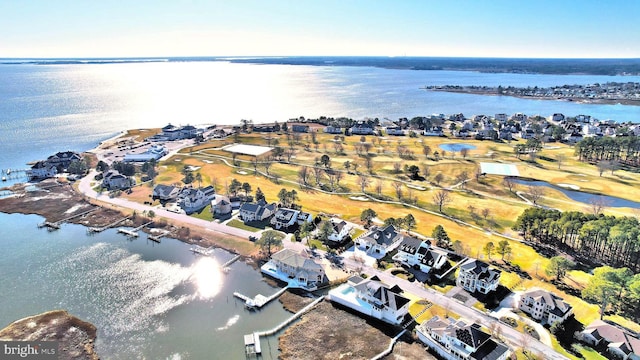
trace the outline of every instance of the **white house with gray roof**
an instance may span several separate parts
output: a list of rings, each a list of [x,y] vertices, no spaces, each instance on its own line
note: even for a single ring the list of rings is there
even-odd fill
[[[606,346],[608,352],[614,358],[626,360],[640,360],[640,335],[615,323],[601,320],[595,320],[587,326],[579,335],[579,339],[593,347],[602,346]]]
[[[439,269],[447,263],[447,252],[443,250],[432,247],[430,240],[422,240],[412,237],[404,237],[397,249],[397,252],[392,259],[404,265],[421,271],[428,274],[432,269]]]
[[[490,268],[489,265],[481,261],[474,259],[470,259],[463,263],[460,267],[456,282],[457,286],[461,287],[466,290],[472,293],[476,291],[486,295],[490,292],[496,290],[498,286],[501,273],[500,270]]]
[[[407,314],[410,303],[409,299],[402,295],[403,290],[397,285],[390,287],[382,282],[375,276],[369,279],[364,279],[359,276],[352,276],[347,283],[343,284],[336,288],[329,291],[329,300],[347,307],[366,315],[386,322],[395,325],[401,324]]]
[[[172,185],[167,185],[159,184],[154,187],[152,195],[153,199],[158,199],[162,201],[170,201],[175,200],[180,192],[180,188]]]
[[[328,281],[323,267],[308,257],[298,253],[291,249],[284,249],[272,255],[270,260],[261,267],[261,272],[268,275],[288,283],[290,287],[300,287],[311,291]]]
[[[402,240],[403,236],[397,231],[393,225],[389,225],[384,227],[372,227],[370,231],[357,238],[355,241],[356,246],[360,249],[370,254],[378,256],[385,256],[386,252],[395,244]]]
[[[443,358],[449,360],[473,359],[476,360],[504,360],[508,359],[511,353],[510,349],[506,345],[496,342],[489,333],[484,332],[478,324],[474,323],[469,324],[462,320],[456,320],[452,318],[441,319],[439,316],[435,316],[416,327],[418,337],[421,342],[425,344]]]
[[[527,291],[521,294],[518,304],[519,309],[530,315],[534,319],[551,325],[556,322],[564,322],[572,313],[572,307],[555,294],[545,290],[535,288]]]
[[[267,219],[273,215],[276,210],[276,204],[274,203],[269,204],[262,198],[259,202],[253,203],[246,202],[241,205],[239,209],[239,215],[245,224],[246,223],[257,221],[262,221]]]
[[[178,205],[188,214],[198,211],[209,205],[211,201],[215,195],[215,191],[212,186],[208,186],[204,188],[183,188],[180,192],[178,196]]]

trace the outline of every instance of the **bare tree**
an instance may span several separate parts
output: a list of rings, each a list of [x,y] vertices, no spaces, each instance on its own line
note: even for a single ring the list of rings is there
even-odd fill
[[[503,178],[503,183],[505,187],[507,187],[510,192],[513,192],[514,186],[515,188],[515,183],[514,179],[508,176]]]
[[[398,181],[395,181],[391,184],[395,191],[395,192],[399,202],[400,201],[402,200],[402,193],[403,183]]]
[[[270,175],[270,169],[272,165],[272,162],[270,158],[269,158],[264,161],[262,165],[264,166],[266,174],[269,175]]]
[[[601,214],[610,204],[605,197],[601,196],[597,196],[599,197],[593,197],[589,202],[592,213],[597,216]]]
[[[487,220],[488,216],[490,215],[491,211],[489,208],[483,208],[481,211],[481,213],[484,219]]]
[[[340,186],[339,185],[340,181],[343,179],[344,175],[344,173],[340,171],[336,171],[335,173],[335,177],[336,185]]]
[[[357,181],[361,188],[361,191],[364,193],[366,189],[369,185],[371,180],[370,181],[369,177],[363,174],[359,176]]]
[[[431,148],[427,145],[423,145],[422,150],[423,153],[427,159],[431,153]]]
[[[333,192],[336,181],[336,174],[337,172],[331,169],[325,169],[324,171],[329,181],[330,186]]]
[[[316,185],[320,185],[322,178],[323,173],[323,169],[320,167],[312,167],[315,179]]]
[[[439,210],[439,212],[443,212],[442,210],[444,206],[451,202],[450,192],[447,190],[444,189],[440,190],[434,194],[433,199],[434,203],[438,206]]]
[[[289,147],[286,151],[285,149],[285,154],[287,157],[287,162],[289,162],[290,163],[293,156],[295,155],[296,149],[292,147]]]
[[[556,161],[558,164],[558,169],[561,169],[562,164],[566,161],[567,158],[565,154],[557,154],[556,157]]]
[[[371,157],[370,156],[366,156],[364,162],[365,160],[365,167],[366,167],[368,172],[371,174],[373,173],[373,161]]]
[[[307,186],[308,184],[309,172],[309,168],[306,166],[302,166],[298,172],[299,183],[304,186]]]
[[[376,192],[380,197],[382,194],[383,184],[382,180],[378,180],[376,183],[375,188]]]
[[[539,200],[544,196],[544,189],[540,186],[530,185],[528,188],[528,193],[527,193],[530,199],[533,203],[535,205],[537,205]]]
[[[461,173],[457,175],[456,180],[460,185],[460,188],[463,189],[465,188],[465,183],[466,185],[467,180],[469,180],[469,176],[467,171],[462,171]]]
[[[467,148],[462,148],[460,151],[461,156],[462,154],[463,159],[466,159],[467,155],[468,157],[469,149]]]
[[[400,173],[402,168],[402,164],[399,162],[395,162],[393,165],[393,169],[396,174]]]
[[[363,143],[363,146],[366,153],[368,154],[371,149],[373,145],[372,143]]]
[[[421,169],[423,176],[425,179],[426,181],[430,175],[431,171],[429,166],[425,164],[422,164]]]
[[[444,177],[442,173],[437,173],[434,177],[433,179],[438,186],[439,186],[442,181]]]

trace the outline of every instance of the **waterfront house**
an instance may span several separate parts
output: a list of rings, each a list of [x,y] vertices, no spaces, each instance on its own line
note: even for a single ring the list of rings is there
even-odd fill
[[[382,257],[386,255],[387,251],[393,247],[393,245],[402,240],[402,235],[398,233],[398,232],[393,225],[389,225],[382,228],[375,226],[370,229],[370,231],[357,238],[355,241],[355,245],[359,248],[371,254]]]
[[[560,122],[565,120],[565,118],[564,114],[560,113],[553,113],[549,118],[549,120],[555,123],[560,123]]]
[[[46,161],[48,164],[52,165],[58,169],[67,169],[71,162],[76,161],[81,161],[82,157],[79,153],[71,151],[65,151],[63,152],[58,152],[55,154],[48,157]]]
[[[578,337],[579,339],[593,347],[606,347],[606,351],[610,353],[614,358],[626,360],[640,360],[640,334],[636,333],[617,324],[600,320],[596,320],[591,323],[582,331]]]
[[[468,324],[463,320],[456,320],[452,318],[448,318],[442,319],[437,315],[416,327],[418,338],[424,344],[443,358],[447,360],[475,359],[476,360],[507,360],[512,351],[505,345],[497,342],[487,333],[482,330],[480,325],[475,323]]]
[[[145,162],[153,160],[158,160],[169,152],[163,145],[157,144],[149,147],[146,151],[140,153],[134,152],[126,153],[123,160],[126,162]]]
[[[232,207],[230,199],[226,196],[218,194],[216,193],[211,201],[211,211],[214,216],[226,215],[232,213]]]
[[[519,309],[530,315],[535,320],[551,325],[556,322],[564,322],[572,313],[572,307],[555,294],[545,290],[539,289],[531,289],[521,294],[518,304]]]
[[[276,203],[267,204],[265,200],[261,198],[261,200],[255,203],[246,202],[240,205],[239,211],[239,215],[245,224],[246,223],[257,221],[262,221],[269,218],[276,210]]]
[[[467,119],[466,118],[462,113],[455,113],[457,114],[453,114],[449,115],[448,119],[451,121],[456,122],[462,122]]]
[[[180,188],[175,186],[158,184],[154,187],[152,195],[152,199],[157,199],[161,201],[171,201],[175,200],[180,192]]]
[[[130,188],[136,184],[135,179],[124,175],[120,173],[116,170],[112,169],[104,173],[103,176],[102,186],[109,190],[117,190]]]
[[[412,237],[404,237],[397,249],[397,252],[392,259],[406,266],[411,267],[425,273],[429,273],[433,269],[439,269],[447,263],[447,252],[440,249],[432,248],[430,240],[422,240]]]
[[[215,192],[212,186],[210,186],[203,188],[196,188],[186,187],[182,189],[178,195],[177,201],[179,206],[184,210],[186,214],[190,214],[198,211],[210,204],[212,198],[215,196]]]
[[[456,281],[456,285],[472,293],[476,291],[483,294],[487,294],[491,291],[495,291],[498,287],[501,271],[499,270],[490,268],[489,265],[481,261],[474,259],[470,259],[463,263],[460,267],[459,273]]]
[[[386,134],[390,136],[404,136],[405,134],[404,130],[399,126],[390,126],[385,128]]]
[[[408,309],[411,301],[400,293],[404,291],[398,286],[389,287],[388,285],[384,284],[375,276],[369,279],[364,279],[359,276],[353,276],[348,279],[347,283],[343,284],[336,288],[329,291],[328,297],[330,301],[337,303],[363,314],[386,322],[395,325],[400,325],[403,321],[408,313]]]
[[[496,115],[495,113],[494,119],[499,123],[506,123],[508,119],[508,115],[505,113],[497,113]]]
[[[444,136],[444,132],[442,127],[440,126],[433,126],[428,128],[427,128],[423,131],[423,135],[426,136],[435,136],[439,137]]]
[[[32,165],[32,167],[27,171],[27,175],[30,180],[40,180],[53,177],[57,174],[57,170],[55,166],[51,164],[46,161],[39,161]]]
[[[304,212],[297,210],[285,208],[280,208],[276,210],[276,211],[272,219],[271,218],[271,223],[275,229],[287,229],[292,227],[295,225],[301,225],[305,222],[310,222],[313,220],[313,216],[309,213]]]
[[[319,286],[326,283],[328,281],[323,267],[312,259],[293,250],[289,249],[284,249],[272,255],[270,260],[261,267],[261,272],[288,283],[292,287],[299,287],[313,291]]]

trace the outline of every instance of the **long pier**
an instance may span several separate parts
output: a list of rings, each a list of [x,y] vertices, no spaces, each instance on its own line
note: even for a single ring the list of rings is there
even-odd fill
[[[50,222],[46,221],[38,225],[39,228],[46,227],[50,230],[50,231],[59,229],[61,224],[68,221],[73,219],[79,217],[86,215],[92,212],[97,210],[97,208],[93,208],[89,210],[66,218],[55,222]]]
[[[230,265],[241,258],[243,256],[239,255],[237,255],[231,259],[223,264],[221,267],[222,267],[222,269],[228,269],[229,264]],[[226,271],[228,270],[224,270]]]
[[[260,340],[260,336],[267,336],[272,335],[276,333],[281,330],[292,322],[297,319],[316,305],[323,300],[325,296],[323,295],[309,304],[299,311],[275,327],[268,330],[255,332],[244,336],[245,342],[245,348],[248,349],[250,345],[253,354],[261,354]]]
[[[252,299],[247,296],[237,292],[234,292],[233,295],[234,296],[241,299],[241,300],[245,301],[245,306],[252,309],[255,308],[260,308],[278,297],[288,290],[289,286],[286,286],[270,296],[266,297],[260,294],[257,295]]]
[[[131,230],[126,229],[122,228],[118,229],[118,233],[122,233],[129,237],[137,237],[139,236],[138,231],[150,224],[154,222],[152,221],[146,223]]]
[[[127,220],[131,217],[125,217],[123,218],[118,220],[112,223],[102,227],[92,227],[87,230],[92,233],[98,232],[96,233],[98,233],[103,231],[109,228],[111,228],[126,220]]]

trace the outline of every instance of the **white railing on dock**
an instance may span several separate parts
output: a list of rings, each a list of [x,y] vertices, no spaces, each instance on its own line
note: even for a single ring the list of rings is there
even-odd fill
[[[236,292],[233,293],[234,296],[241,299],[245,302],[245,306],[252,308],[260,308],[282,295],[286,291],[288,290],[289,286],[286,286],[270,296],[266,297],[260,294],[257,295],[252,299],[249,297],[240,293]]]
[[[228,267],[230,265],[236,261],[241,258],[241,255],[237,255],[222,265],[222,267],[223,269]]]

